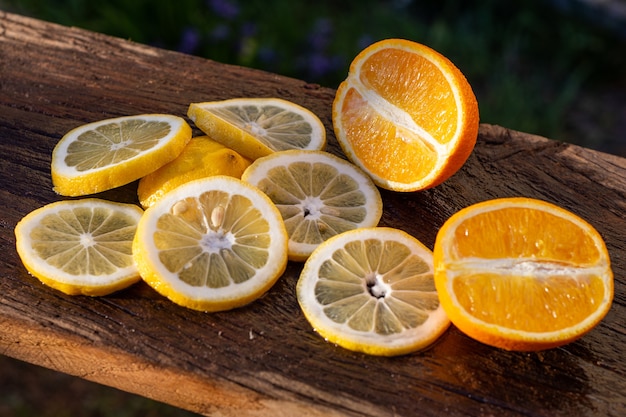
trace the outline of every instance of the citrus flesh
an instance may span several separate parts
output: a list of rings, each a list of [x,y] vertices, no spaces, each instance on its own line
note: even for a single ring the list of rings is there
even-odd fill
[[[382,214],[382,199],[378,190],[369,177],[357,167],[345,160],[323,151],[311,151],[291,150],[278,152],[256,160],[242,175],[243,180],[255,186],[268,195],[280,211],[289,235],[289,259],[295,261],[304,261],[317,246],[329,238],[345,231],[363,227],[377,226]]]
[[[141,279],[132,258],[132,243],[137,225],[143,213],[141,209],[135,205],[115,203],[98,199],[89,198],[78,200],[62,201],[49,204],[33,211],[20,220],[15,228],[16,242],[16,249],[26,269],[43,283],[67,294],[96,296],[105,295],[127,287]]]
[[[461,331],[484,343],[510,350],[541,350],[565,344],[578,338],[593,328],[608,313],[613,297],[613,279],[608,252],[600,235],[592,226],[574,214],[553,204],[529,198],[503,198],[476,204],[459,211],[448,220],[439,231],[434,248],[435,278],[442,304],[451,320]]]
[[[472,152],[477,138],[479,118],[477,101],[469,84],[460,70],[444,56],[425,45],[403,39],[388,39],[370,45],[357,55],[351,64],[348,76],[339,86],[333,103],[332,116],[335,134],[346,156],[370,175],[376,184],[383,188],[398,191],[415,191],[429,188],[440,184],[459,170]]]
[[[268,155],[273,152],[290,149],[322,150],[326,143],[326,133],[324,125],[318,117],[308,109],[286,100],[275,98],[240,98],[220,101],[197,103],[191,103],[188,110],[188,116],[200,130],[225,146],[252,160]]]
[[[148,114],[108,119],[83,125],[70,131],[57,143],[52,153],[51,171],[53,187],[58,194],[66,196],[81,196],[101,192],[130,183],[146,175],[174,159],[180,153],[191,138],[192,132],[186,121],[180,117],[164,114]]]
[[[145,176],[139,180],[137,194],[142,207],[147,208],[169,191],[189,181],[215,175],[225,175],[240,178],[246,168],[250,165],[251,161],[243,157],[236,152],[211,139],[207,136],[198,136],[190,140],[178,157],[155,171]]]
[[[279,212],[266,195],[254,187],[236,178],[219,175],[188,182],[167,193],[146,211],[139,224],[133,246],[133,255],[142,278],[158,292],[178,304],[192,309],[204,311],[219,311],[240,307],[253,301],[265,293],[277,280],[286,268],[287,260],[287,234]]]
[[[306,262],[296,287],[297,299],[305,316],[315,330],[328,341],[350,350],[383,356],[392,356],[410,353],[425,348],[434,342],[449,326],[449,321],[438,300],[433,277],[432,252],[415,238],[400,230],[386,227],[359,228],[334,236],[323,243],[313,252]]]

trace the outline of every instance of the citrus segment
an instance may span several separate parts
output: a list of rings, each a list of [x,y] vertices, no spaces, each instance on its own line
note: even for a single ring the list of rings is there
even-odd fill
[[[389,356],[405,354],[425,348],[436,340],[449,327],[449,321],[439,303],[433,277],[432,252],[416,239],[401,230],[383,227],[357,229],[334,236],[323,243],[313,252],[305,264],[296,288],[297,298],[305,316],[316,331],[329,341],[347,349],[374,355]]]
[[[243,180],[256,186],[268,195],[280,211],[289,235],[289,259],[296,261],[304,261],[319,244],[331,237],[345,231],[363,227],[377,226],[382,214],[382,200],[378,190],[368,176],[349,162],[323,151],[306,151],[292,150],[279,152],[256,160],[242,175]]]
[[[287,236],[280,214],[266,195],[254,187],[238,179],[227,176],[214,176],[188,182],[167,193],[146,211],[139,224],[133,246],[133,254],[142,278],[158,292],[178,304],[193,309],[204,311],[216,311],[232,309],[249,303],[261,296],[273,285],[283,272],[287,263]]]
[[[326,143],[326,133],[324,125],[316,115],[307,109],[289,101],[275,98],[241,98],[221,101],[197,103],[189,104],[188,115],[198,128],[215,140],[232,149],[246,157],[253,160],[277,151],[292,149],[322,150]]]
[[[52,155],[51,172],[54,189],[58,194],[69,196],[79,196],[101,192],[127,184],[144,176],[174,159],[182,150],[191,138],[191,127],[180,117],[163,114],[149,114],[108,119],[83,125],[68,132],[56,145]]]
[[[538,200],[525,198],[503,198],[476,204],[458,212],[445,223],[438,233],[434,251],[436,284],[443,305],[452,322],[465,333],[487,344],[511,350],[538,350],[562,345],[578,338],[595,326],[608,313],[613,297],[613,279],[608,252],[602,238],[592,226],[572,213],[555,205]]]
[[[433,187],[444,181],[460,169],[474,149],[478,131],[478,105],[474,94],[464,75],[445,57],[425,45],[401,39],[388,39],[373,44],[363,50],[352,62],[348,76],[339,86],[333,105],[333,124],[337,139],[348,158],[367,172],[380,187],[398,191],[413,191]]]
[[[199,136],[191,139],[177,158],[139,180],[137,193],[141,204],[145,209],[150,206],[167,192],[189,181],[215,175],[225,175],[240,178],[244,170],[250,165],[251,161],[219,143],[206,136]]]
[[[24,265],[29,272],[45,284],[67,294],[74,295],[80,294],[94,296],[105,295],[124,288],[134,283],[140,279],[132,257],[132,242],[136,228],[143,211],[135,205],[115,203],[97,199],[83,199],[51,203],[28,214],[17,224],[15,230],[17,251]]]

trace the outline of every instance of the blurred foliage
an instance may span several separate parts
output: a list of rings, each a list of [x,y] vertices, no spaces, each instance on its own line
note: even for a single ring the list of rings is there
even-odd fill
[[[74,416],[93,417],[195,417],[197,414],[155,401],[82,379],[0,355],[0,417],[70,417]]]
[[[482,121],[557,139],[564,139],[566,114],[582,88],[601,81],[608,82],[624,73],[623,41],[572,16],[567,17],[538,0],[504,2],[496,0],[452,0],[430,1],[392,0],[381,1],[365,0],[319,0],[315,3],[286,0],[249,1],[237,0],[109,0],[105,2],[82,0],[1,0],[5,9],[70,26],[76,26],[156,46],[201,56],[222,62],[258,68],[335,88],[345,76],[352,58],[367,45],[377,40],[390,37],[407,38],[429,45],[451,59],[468,78],[478,98]]]

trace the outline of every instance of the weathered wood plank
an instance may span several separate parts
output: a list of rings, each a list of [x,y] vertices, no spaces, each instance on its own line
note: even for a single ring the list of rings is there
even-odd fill
[[[293,291],[301,266],[291,262],[285,274],[266,296],[249,306],[230,312],[206,314],[177,307],[142,283],[104,298],[70,297],[49,289],[27,274],[15,251],[14,226],[25,213],[61,198],[52,191],[49,170],[51,152],[58,139],[70,129],[84,123],[122,115],[160,112],[184,115],[190,102],[242,97],[279,97],[299,103],[316,113],[326,125],[331,153],[342,154],[332,133],[331,108],[334,90],[271,74],[139,45],[131,42],[0,12],[0,205],[0,249],[5,254],[0,261],[0,353],[209,415],[237,416],[286,415],[502,415],[547,416],[564,415],[621,415],[626,409],[626,367],[621,354],[626,345],[626,247],[626,159],[490,125],[481,125],[477,148],[461,171],[441,186],[419,193],[402,194],[383,191],[385,206],[381,224],[404,229],[432,247],[437,230],[452,213],[472,203],[490,198],[521,195],[553,201],[590,221],[604,237],[611,253],[616,280],[616,295],[613,308],[602,323],[582,339],[565,347],[538,353],[505,352],[474,342],[452,327],[434,346],[423,352],[396,358],[369,357],[331,346],[314,333],[299,310]],[[135,183],[97,195],[103,198],[127,202],[137,202]]]

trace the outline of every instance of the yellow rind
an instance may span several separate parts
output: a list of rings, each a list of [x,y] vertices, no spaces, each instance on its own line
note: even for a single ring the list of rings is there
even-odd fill
[[[245,169],[250,165],[251,161],[232,150],[206,136],[199,136],[191,139],[178,157],[139,180],[137,192],[140,204],[145,208],[151,206],[166,193],[183,184],[193,180],[216,175],[225,175],[240,178]]]

